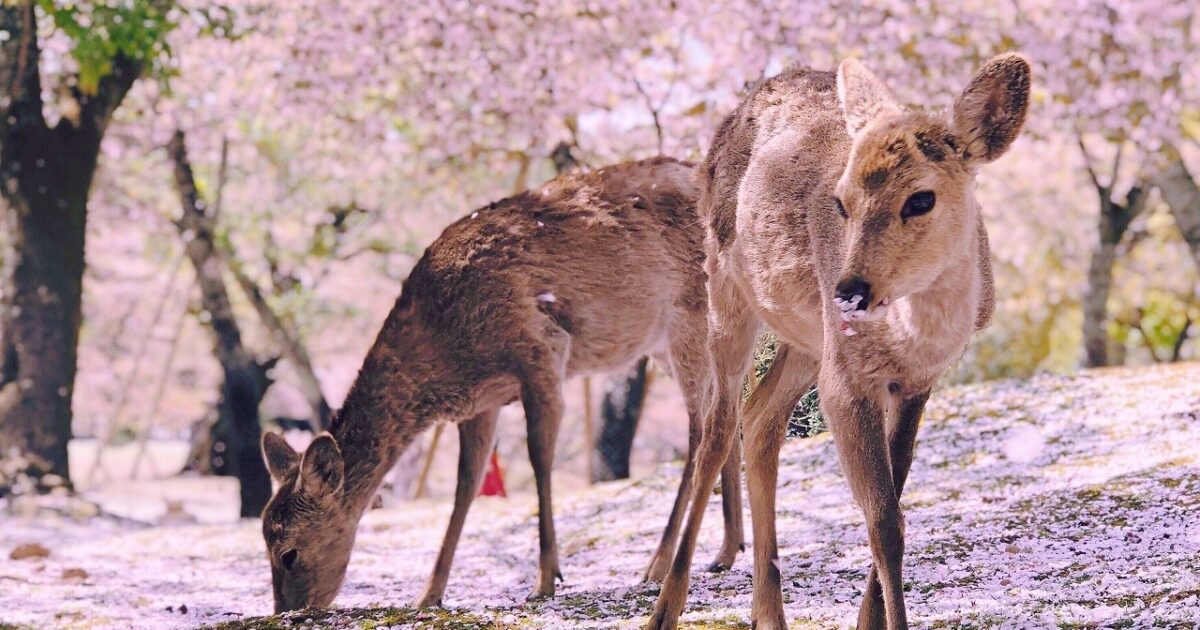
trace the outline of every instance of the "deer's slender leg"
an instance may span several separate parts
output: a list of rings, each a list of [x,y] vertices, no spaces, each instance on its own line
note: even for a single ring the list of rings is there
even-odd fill
[[[822,369],[820,385],[822,411],[828,421],[835,440],[839,458],[855,499],[864,513],[873,564],[877,569],[882,595],[887,628],[891,630],[907,630],[907,624],[902,585],[903,519],[893,479],[885,433],[885,413],[877,402],[850,390],[842,371]]]
[[[779,562],[775,521],[775,506],[779,454],[786,432],[787,423],[798,401],[816,380],[818,361],[785,344],[781,344],[769,370],[750,397],[743,412],[744,446],[753,531],[754,573],[752,624],[759,630],[782,630],[786,628],[781,586],[781,567]]]
[[[689,443],[686,463],[667,526],[645,576],[646,581],[660,582],[664,579],[674,553],[681,524],[690,498],[696,458],[702,433],[703,411],[710,395],[712,372],[708,347],[708,326],[706,310],[700,309],[688,313],[687,324],[679,326],[672,334],[669,359],[672,371],[684,394],[689,420]],[[741,526],[740,477],[740,449],[733,448],[722,472],[723,503],[725,520],[725,544],[719,559],[724,560],[724,568],[728,568],[743,544],[743,534]],[[702,295],[704,286],[698,288]]]
[[[521,396],[526,418],[529,455],[534,474],[538,497],[539,547],[539,572],[536,586],[530,597],[552,597],[555,592],[556,580],[561,578],[552,506],[551,479],[556,442],[564,406],[561,391],[561,386],[569,342],[563,332],[560,345],[541,347],[531,354],[535,358],[526,366],[522,377]]]
[[[709,572],[720,572],[731,568],[738,552],[744,549],[744,533],[741,491],[741,476],[742,454],[741,441],[735,433],[729,454],[722,469],[721,477],[722,499],[722,509],[725,527],[722,547],[715,559],[708,567]]]
[[[737,432],[743,378],[751,357],[758,321],[744,297],[730,279],[710,271],[709,295],[710,311],[710,342],[715,388],[713,400],[708,409],[696,462],[688,517],[671,566],[647,627],[653,630],[675,627],[686,599],[690,568],[705,508],[718,474],[726,461]]]
[[[418,608],[437,607],[441,605],[453,559],[464,525],[467,514],[483,478],[487,460],[495,444],[498,410],[494,409],[480,414],[457,425],[460,444],[455,502],[441,548],[425,590],[415,603]]]
[[[698,413],[689,408],[689,441],[687,457],[680,482],[668,521],[654,555],[643,579],[648,582],[661,582],[666,574],[678,535],[681,522],[686,510],[694,471],[695,457],[701,434],[700,418]]]
[[[893,482],[897,495],[902,494],[913,457],[916,437],[922,412],[929,396],[929,390],[898,401],[895,417],[889,425],[888,440]],[[886,618],[884,612],[884,599],[876,567],[872,565],[870,569],[857,627],[861,630],[886,630]]]
[[[697,411],[689,411],[689,442],[688,455],[667,526],[644,577],[646,582],[660,582],[664,579],[678,539],[679,530],[690,497],[696,458],[702,430],[701,425],[702,419]],[[722,505],[724,521],[724,540],[721,550],[715,560],[709,565],[708,570],[715,572],[727,570],[731,567],[738,552],[744,549],[744,536],[741,493],[741,450],[736,437],[721,472],[722,492]]]

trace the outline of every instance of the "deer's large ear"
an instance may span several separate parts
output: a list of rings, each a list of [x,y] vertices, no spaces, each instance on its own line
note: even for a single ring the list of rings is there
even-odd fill
[[[1027,60],[1019,54],[1011,53],[994,57],[982,66],[954,103],[952,128],[963,142],[967,159],[980,162],[989,162],[999,157],[1008,149],[1019,134],[1026,116],[1030,92],[1031,67]]]
[[[344,478],[344,463],[339,449],[334,439],[328,434],[321,434],[313,440],[303,454],[297,486],[297,490],[313,496],[320,496],[336,494],[341,490]]]
[[[902,109],[886,86],[864,65],[856,59],[849,58],[842,61],[837,70],[837,91],[839,103],[844,117],[848,133],[853,138],[870,122],[876,118],[886,115],[901,113]]]
[[[299,464],[301,457],[286,441],[282,436],[276,433],[268,432],[263,434],[261,444],[268,470],[275,481],[280,483]]]

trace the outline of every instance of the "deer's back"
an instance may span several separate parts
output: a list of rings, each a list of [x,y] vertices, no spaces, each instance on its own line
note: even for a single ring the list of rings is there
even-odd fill
[[[549,321],[571,335],[570,372],[611,370],[646,353],[684,313],[702,318],[705,305],[702,233],[695,211],[696,192],[692,165],[666,158],[656,158],[558,178],[544,186],[483,207],[449,226],[425,253],[406,282],[402,301],[409,301],[427,327],[441,337],[440,342],[454,354],[481,364],[506,361],[506,347],[526,342],[531,330]]]
[[[726,257],[748,293],[752,294],[766,323],[794,344],[818,346],[820,342],[820,291],[822,262],[835,260],[837,253],[820,251],[840,247],[841,227],[833,201],[833,189],[847,161],[851,143],[837,102],[835,73],[795,67],[758,84],[719,128],[703,168],[703,188],[699,208],[713,238],[711,255]]]

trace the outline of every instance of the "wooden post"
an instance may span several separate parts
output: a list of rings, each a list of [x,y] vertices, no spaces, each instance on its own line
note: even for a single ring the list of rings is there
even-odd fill
[[[593,407],[591,389],[591,378],[586,376],[582,378],[584,405],[583,423],[584,439],[584,452],[585,474],[589,485],[592,484],[593,475],[591,470],[592,456],[595,445]]]
[[[430,472],[433,460],[435,456],[437,446],[446,423],[443,422],[436,425],[430,441],[429,448],[419,476],[414,494],[414,498],[420,498],[423,496],[428,476]]]

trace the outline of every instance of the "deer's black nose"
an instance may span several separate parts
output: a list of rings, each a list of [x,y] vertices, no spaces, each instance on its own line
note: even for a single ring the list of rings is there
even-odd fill
[[[871,288],[870,284],[857,275],[840,281],[836,288],[836,297],[841,301],[845,303],[853,304],[854,308],[846,310],[867,310],[871,302]],[[857,296],[858,300],[854,301]]]

